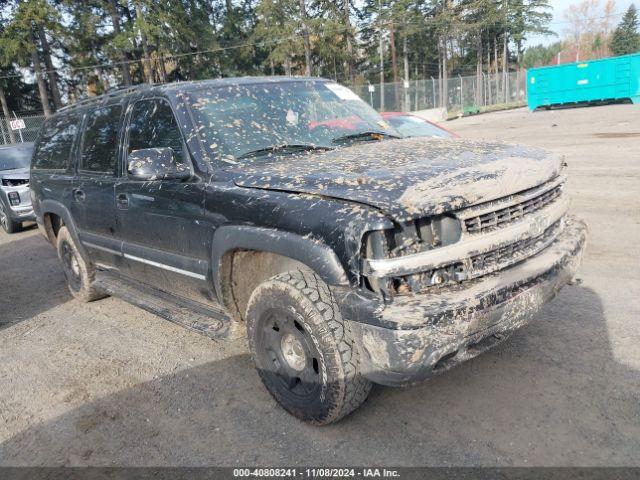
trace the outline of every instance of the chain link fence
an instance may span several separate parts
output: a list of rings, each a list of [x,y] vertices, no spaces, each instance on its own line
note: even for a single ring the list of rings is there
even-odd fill
[[[446,85],[437,79],[420,80],[405,82],[383,83],[382,95],[378,84],[351,86],[352,90],[375,109],[379,111],[415,111],[438,108],[443,108],[451,113],[471,111],[478,111],[482,108],[497,105],[521,104],[526,102],[526,70],[509,73],[505,80],[502,74],[489,74],[483,73],[481,77],[471,76],[456,76],[449,78]]]
[[[414,111],[443,108],[450,114],[473,112],[493,106],[523,104],[526,100],[526,70],[508,73],[506,83],[502,74],[483,74],[479,79],[475,76],[455,76],[449,79],[445,88],[444,83],[436,79],[419,80],[406,82],[384,83],[381,96],[379,84],[353,86],[350,88],[377,111]],[[31,115],[6,119],[0,115],[0,144],[8,144],[18,142],[30,142],[34,141],[44,121],[44,115]]]
[[[29,116],[6,118],[0,115],[0,144],[6,144],[22,142],[34,142],[45,119],[44,115],[31,115]]]

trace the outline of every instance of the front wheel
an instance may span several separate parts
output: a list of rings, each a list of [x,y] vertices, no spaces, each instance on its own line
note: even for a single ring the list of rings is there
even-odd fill
[[[328,424],[339,420],[357,408],[366,400],[372,384],[360,374],[359,352],[354,342],[350,328],[342,319],[339,308],[328,286],[312,272],[307,270],[297,270],[278,275],[261,284],[252,294],[248,304],[246,316],[250,351],[262,381],[270,393],[285,410],[300,419],[318,425]]]
[[[13,221],[9,216],[6,210],[4,205],[0,202],[0,224],[6,233],[11,234],[21,231],[22,224],[18,222]]]
[[[103,298],[108,296],[93,285],[95,272],[92,266],[85,261],[79,252],[72,237],[67,228],[63,226],[59,230],[57,238],[57,248],[58,254],[69,289],[74,298],[83,302],[89,302]]]

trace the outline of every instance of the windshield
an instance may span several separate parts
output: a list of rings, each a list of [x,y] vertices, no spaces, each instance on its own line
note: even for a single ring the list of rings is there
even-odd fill
[[[277,148],[286,146],[332,148],[349,144],[341,141],[348,134],[351,142],[359,141],[378,140],[386,135],[398,136],[397,132],[376,112],[350,90],[336,83],[317,81],[297,81],[291,82],[266,83],[203,88],[189,94],[189,102],[195,118],[197,129],[211,156],[229,161],[241,160],[256,152],[267,155],[278,155],[295,152],[312,151],[312,148]],[[362,132],[371,132],[369,136],[357,137]]]
[[[396,115],[385,118],[387,121],[401,133],[404,137],[436,137],[453,138],[453,135],[449,132],[416,116],[410,115]]]
[[[25,168],[29,167],[33,150],[33,144],[29,143],[18,145],[7,147],[0,147],[0,170],[11,170]]]

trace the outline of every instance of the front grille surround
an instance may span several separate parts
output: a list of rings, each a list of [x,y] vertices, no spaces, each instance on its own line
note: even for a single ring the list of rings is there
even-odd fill
[[[473,213],[478,207],[472,207],[457,214],[461,221],[464,232],[470,235],[476,235],[486,233],[509,225],[539,211],[559,199],[563,192],[564,183],[555,185],[519,202],[510,204],[506,206],[496,205],[496,208],[488,211],[481,211],[476,214]]]
[[[476,278],[508,267],[528,258],[538,253],[548,246],[553,242],[564,226],[564,217],[546,229],[541,235],[517,241],[490,251],[470,257],[466,262],[465,269],[466,279]]]
[[[385,286],[382,290],[384,296],[403,295],[457,285],[463,288],[465,282],[509,267],[539,253],[551,244],[564,227],[564,220],[568,207],[568,199],[563,194],[564,178],[557,177],[553,180],[535,188],[493,201],[469,207],[448,214],[460,223],[460,235],[457,241],[447,245],[432,246],[430,250],[406,254],[389,248],[381,258],[379,251],[375,258],[367,257],[363,273],[367,279],[375,279],[376,285]]]
[[[447,285],[457,284],[484,276],[503,269],[510,267],[539,253],[553,242],[564,226],[564,217],[549,227],[540,235],[532,238],[516,241],[512,243],[433,270],[428,270],[415,274],[395,278],[398,293],[420,293]]]
[[[12,179],[2,178],[1,181],[2,186],[11,187],[28,187],[29,185],[29,179]]]

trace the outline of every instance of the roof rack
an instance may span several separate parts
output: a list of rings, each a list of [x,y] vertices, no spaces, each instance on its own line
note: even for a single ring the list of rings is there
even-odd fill
[[[144,87],[149,87],[149,84],[138,84],[138,85],[118,87],[113,88],[108,90],[104,93],[100,95],[96,96],[87,96],[82,98],[76,102],[72,104],[67,105],[59,109],[58,112],[73,108],[90,103],[99,101],[108,98],[124,94],[138,90]]]

